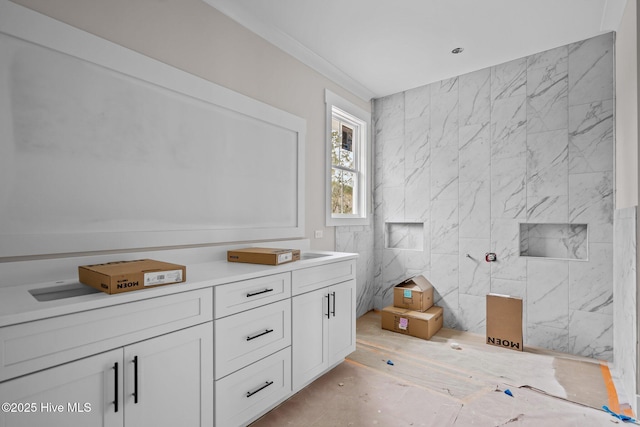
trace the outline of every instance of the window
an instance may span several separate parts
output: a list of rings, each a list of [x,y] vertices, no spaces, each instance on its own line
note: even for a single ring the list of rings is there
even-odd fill
[[[370,122],[370,114],[330,92],[326,90],[327,116],[327,165],[327,226],[344,225],[365,225],[369,223],[370,198],[369,155],[368,131]]]

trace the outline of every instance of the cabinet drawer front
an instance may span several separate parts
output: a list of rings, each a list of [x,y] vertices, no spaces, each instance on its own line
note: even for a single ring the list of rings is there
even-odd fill
[[[215,320],[215,378],[219,379],[291,344],[291,301],[288,299],[221,319]]]
[[[237,426],[246,425],[290,395],[291,391],[291,355],[290,346],[280,351],[224,378],[215,382],[215,410],[216,426]]]
[[[303,269],[292,271],[292,294],[296,295],[352,279],[355,279],[355,260],[350,260]]]
[[[212,292],[209,288],[92,310],[0,328],[0,381],[45,368],[53,366],[163,334],[212,320]]]
[[[215,313],[215,319],[219,318],[264,305],[287,298],[291,296],[291,275],[288,271],[287,273],[272,275],[244,281],[231,283],[215,287],[214,299]]]

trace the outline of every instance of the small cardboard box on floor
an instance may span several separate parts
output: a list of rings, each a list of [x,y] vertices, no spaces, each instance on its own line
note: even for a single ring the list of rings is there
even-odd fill
[[[82,266],[78,267],[80,282],[109,294],[113,294],[181,282],[186,281],[186,267],[181,265],[163,262],[150,259],[143,259],[139,260],[112,262],[108,263]]]
[[[227,253],[227,262],[235,262],[261,264],[270,265],[279,265],[281,264],[300,260],[300,250],[294,249],[260,248],[254,248],[256,247],[233,250],[229,250]]]
[[[486,343],[488,344],[523,352],[522,314],[523,310],[522,299],[505,295],[495,294],[488,294],[486,297]]]
[[[415,311],[391,306],[383,308],[381,315],[382,330],[384,329],[428,340],[439,330],[443,327],[443,307],[433,306],[423,312]]]
[[[418,275],[394,286],[393,290],[394,294],[394,307],[403,308],[410,310],[423,312],[429,309],[433,304],[433,296],[434,290],[432,285],[423,275]]]

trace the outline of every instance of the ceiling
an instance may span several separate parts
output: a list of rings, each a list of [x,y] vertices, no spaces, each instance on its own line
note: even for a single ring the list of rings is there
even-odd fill
[[[204,0],[215,8],[365,100],[381,97],[588,38],[617,29],[627,0],[295,0]],[[455,55],[450,52],[457,47],[465,48],[462,53]]]

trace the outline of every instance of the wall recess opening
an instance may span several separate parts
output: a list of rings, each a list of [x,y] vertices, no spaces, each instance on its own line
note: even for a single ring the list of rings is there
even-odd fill
[[[420,222],[385,222],[385,247],[391,249],[398,249],[422,251],[424,247],[424,223]]]
[[[576,260],[588,260],[588,228],[587,224],[565,224],[521,223],[519,236],[520,242],[520,256],[546,258]]]

